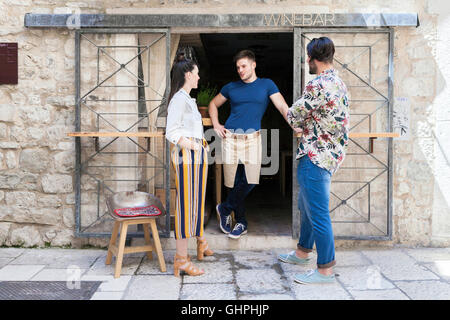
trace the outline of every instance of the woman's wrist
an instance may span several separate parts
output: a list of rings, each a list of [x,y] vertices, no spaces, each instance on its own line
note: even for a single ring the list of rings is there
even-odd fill
[[[197,150],[201,150],[201,146],[200,144],[193,141],[192,142],[192,150],[199,151]]]

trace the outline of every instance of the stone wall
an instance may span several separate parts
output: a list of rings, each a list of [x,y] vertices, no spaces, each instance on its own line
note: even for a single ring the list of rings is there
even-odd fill
[[[302,13],[401,12],[418,12],[421,24],[419,28],[395,28],[394,75],[394,97],[406,97],[410,100],[408,137],[394,141],[393,242],[408,245],[441,246],[450,244],[450,193],[446,190],[450,180],[449,148],[450,134],[450,110],[447,100],[450,95],[446,83],[450,79],[449,58],[450,10],[446,0],[427,0],[385,2],[380,0],[365,1],[357,0],[334,1],[274,0],[116,0],[108,1],[2,0],[0,4],[0,42],[19,42],[19,85],[0,85],[0,245],[45,246],[80,246],[84,244],[107,244],[104,240],[74,238],[75,215],[74,210],[74,140],[65,134],[74,130],[74,32],[66,29],[25,29],[23,21],[25,13],[110,13],[122,8],[139,11],[191,13],[273,12],[294,11]],[[365,242],[340,241],[338,245],[369,244]]]

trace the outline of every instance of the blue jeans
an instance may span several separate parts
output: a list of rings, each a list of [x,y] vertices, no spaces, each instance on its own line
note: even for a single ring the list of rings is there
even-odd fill
[[[229,215],[233,210],[235,214],[235,219],[237,223],[242,223],[247,229],[247,221],[245,217],[245,210],[244,203],[245,199],[250,192],[256,185],[254,184],[248,184],[246,177],[244,164],[240,163],[237,167],[235,177],[234,186],[229,193],[225,202],[220,203],[220,212],[225,215]]]
[[[301,215],[300,235],[299,242],[297,246],[299,250],[306,252],[311,252],[314,244],[316,244],[317,256],[317,266],[320,268],[328,268],[335,265],[335,254],[334,239],[329,209],[329,205],[331,176],[330,172],[312,163],[307,155],[299,159],[297,171],[297,178],[299,186],[298,205]]]

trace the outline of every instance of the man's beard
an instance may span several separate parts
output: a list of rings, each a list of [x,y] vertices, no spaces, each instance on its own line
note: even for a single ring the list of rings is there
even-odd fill
[[[314,61],[310,61],[309,64],[309,74],[316,74],[317,72],[317,66]]]

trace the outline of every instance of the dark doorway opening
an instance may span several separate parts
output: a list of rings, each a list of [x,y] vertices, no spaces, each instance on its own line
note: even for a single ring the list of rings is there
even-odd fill
[[[274,81],[289,106],[293,103],[293,33],[217,33],[213,34],[182,35],[179,48],[192,47],[200,66],[200,80],[199,87],[208,85],[217,88],[218,92],[227,82],[240,80],[233,62],[233,57],[239,50],[250,49],[256,54],[256,75],[261,78],[269,78]],[[249,225],[249,234],[255,234],[292,235],[292,131],[274,105],[270,101],[262,121],[262,129],[267,129],[267,151],[273,163],[263,164],[263,168],[273,166],[274,158],[278,158],[278,169],[274,175],[261,175],[260,184],[253,189],[245,201],[246,215]],[[220,232],[217,225],[215,210],[215,202],[209,207],[213,211],[206,227],[207,231],[213,233]],[[278,130],[279,143],[278,154],[270,154],[271,146],[271,130]],[[230,114],[230,106],[228,102],[219,109],[219,121],[223,125]],[[214,200],[214,193],[215,183],[208,181],[208,199]],[[226,199],[228,188],[222,187],[222,202]],[[209,168],[210,176],[214,176],[214,164]],[[282,166],[286,169],[282,175]]]

